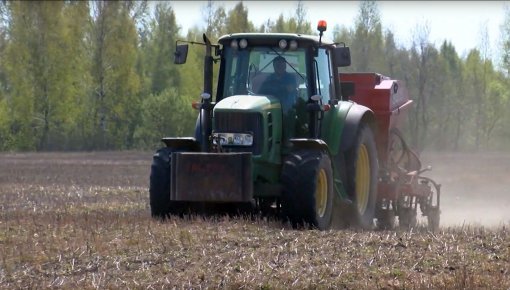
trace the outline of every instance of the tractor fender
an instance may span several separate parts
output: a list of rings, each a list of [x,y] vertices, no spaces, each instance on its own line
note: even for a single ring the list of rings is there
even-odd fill
[[[191,151],[200,151],[200,145],[195,138],[191,137],[165,137],[160,140],[165,143],[166,147],[173,148],[171,149],[181,150],[183,149]]]
[[[344,124],[343,130],[341,136],[340,150],[344,152],[352,147],[356,139],[356,135],[359,127],[361,123],[368,123],[372,130],[376,129],[375,128],[375,117],[373,112],[368,108],[364,106],[357,104],[353,104],[349,110],[345,119]]]
[[[325,152],[328,154],[330,154],[329,148],[326,142],[320,139],[297,138],[296,138],[294,139],[289,139],[289,142],[291,142],[294,150],[297,149],[311,149],[320,150]]]

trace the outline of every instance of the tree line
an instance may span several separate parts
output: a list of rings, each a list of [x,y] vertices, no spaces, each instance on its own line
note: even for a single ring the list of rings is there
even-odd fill
[[[269,19],[258,27],[250,21],[248,8],[241,1],[229,10],[211,0],[202,10],[206,27],[193,27],[184,35],[179,26],[171,2],[158,2],[152,7],[145,1],[2,1],[0,7],[0,150],[98,150],[153,149],[159,146],[162,136],[189,136],[193,132],[197,113],[191,107],[192,102],[198,100],[202,87],[203,48],[191,46],[186,65],[178,67],[172,63],[176,40],[181,39],[200,41],[204,32],[214,41],[224,34],[236,32],[282,32],[314,34],[303,3],[298,1],[293,15]],[[470,50],[466,57],[460,57],[451,43],[445,40],[438,48],[428,39],[428,25],[418,25],[414,30],[412,47],[406,48],[396,42],[392,30],[384,29],[376,1],[360,1],[358,16],[351,27],[334,26],[333,41],[345,43],[351,47],[352,65],[346,70],[356,72],[373,71],[405,81],[415,105],[405,132],[414,148],[448,150],[504,149],[510,142],[509,110],[510,62],[510,16],[508,12],[502,27],[502,62],[498,69],[491,59],[487,39],[482,38],[479,46]]]

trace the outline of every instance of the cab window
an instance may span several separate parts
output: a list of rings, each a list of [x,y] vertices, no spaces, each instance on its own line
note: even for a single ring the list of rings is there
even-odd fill
[[[323,103],[327,103],[334,95],[334,87],[333,70],[331,66],[330,55],[329,51],[323,48],[320,48],[317,57],[315,57],[314,62],[315,70],[314,68],[316,83],[316,93],[322,96]]]

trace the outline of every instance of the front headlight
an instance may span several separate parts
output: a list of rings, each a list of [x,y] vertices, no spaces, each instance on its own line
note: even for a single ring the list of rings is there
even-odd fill
[[[253,144],[253,135],[248,133],[213,133],[213,144],[218,145],[218,141],[222,146],[252,146]]]

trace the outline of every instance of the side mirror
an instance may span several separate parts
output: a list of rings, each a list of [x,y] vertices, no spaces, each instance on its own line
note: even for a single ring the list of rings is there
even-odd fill
[[[351,65],[351,58],[350,51],[349,47],[336,47],[334,50],[334,59],[336,67],[346,67]]]
[[[174,54],[174,64],[183,64],[186,62],[188,50],[188,44],[182,44],[176,46],[176,50]]]

